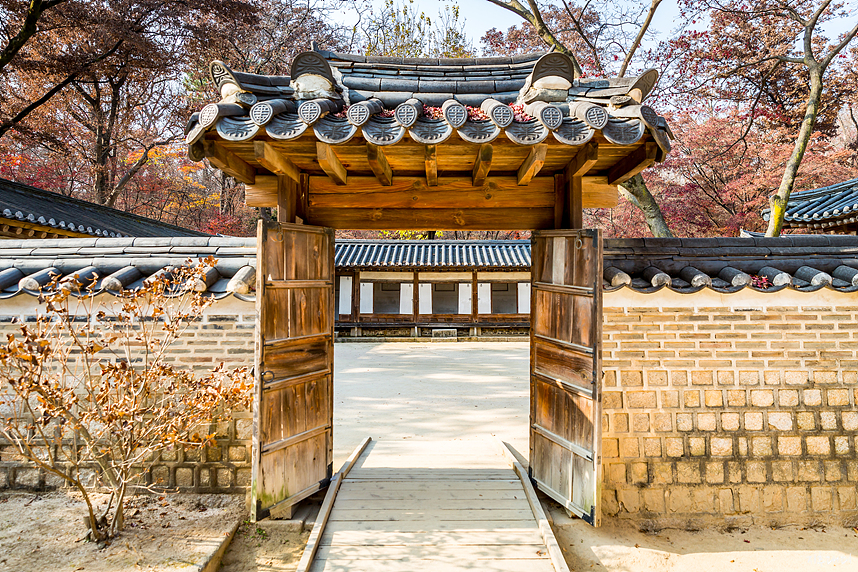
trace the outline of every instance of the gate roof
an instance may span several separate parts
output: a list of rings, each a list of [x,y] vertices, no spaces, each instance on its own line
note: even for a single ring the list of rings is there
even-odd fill
[[[211,62],[210,73],[222,99],[193,114],[185,132],[191,158],[205,159],[249,186],[247,195],[250,206],[279,206],[277,174],[293,180],[302,190],[297,208],[306,222],[338,228],[520,229],[559,228],[563,219],[564,185],[555,185],[555,177],[582,177],[582,207],[611,207],[617,203],[617,185],[656,161],[661,161],[670,148],[668,126],[664,119],[643,103],[659,78],[656,69],[631,78],[587,79],[576,78],[571,58],[558,52],[509,57],[451,59],[359,56],[316,49],[296,56],[289,76],[266,76],[233,71],[222,61]]]

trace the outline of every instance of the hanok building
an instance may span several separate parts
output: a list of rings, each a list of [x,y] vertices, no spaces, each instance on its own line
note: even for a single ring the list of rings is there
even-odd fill
[[[851,234],[858,232],[858,178],[820,188],[798,192],[791,195],[784,217],[784,228],[823,231],[828,233]],[[762,217],[766,222],[770,219],[770,208],[762,211]]]
[[[335,257],[336,269],[337,330],[342,335],[426,336],[441,335],[492,335],[501,337],[526,334],[529,325],[531,252],[529,240],[497,240],[463,241],[441,240],[337,240]]]
[[[202,232],[184,228],[109,207],[74,198],[28,185],[0,178],[0,238],[26,239],[104,237],[203,237],[208,235]]]
[[[332,373],[335,297],[333,229],[374,230],[533,230],[532,299],[532,386],[531,475],[542,489],[570,510],[597,525],[599,519],[602,244],[599,231],[581,230],[584,207],[611,207],[617,203],[617,185],[664,158],[670,147],[667,123],[643,102],[658,80],[655,69],[633,78],[585,81],[577,77],[575,61],[561,53],[508,57],[450,59],[359,56],[316,50],[295,56],[289,78],[237,73],[221,62],[213,62],[209,70],[222,99],[191,116],[186,135],[190,158],[208,162],[247,185],[248,205],[277,207],[277,223],[260,223],[258,238],[257,299],[259,321],[252,503],[255,515],[287,510],[332,478]],[[272,416],[295,407],[296,386],[303,400],[316,404],[303,420],[314,429],[296,432],[276,424]]]

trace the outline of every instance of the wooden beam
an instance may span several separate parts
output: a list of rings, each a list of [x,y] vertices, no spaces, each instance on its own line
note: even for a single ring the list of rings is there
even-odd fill
[[[429,228],[439,230],[509,230],[532,229],[552,229],[554,225],[554,206],[539,208],[439,208],[425,209],[403,208],[323,208],[311,206],[306,223],[313,225],[356,230],[385,230],[389,229],[422,230]]]
[[[245,161],[216,142],[209,140],[205,140],[204,144],[206,157],[213,166],[219,169],[228,175],[246,184],[254,184],[256,173],[254,168]]]
[[[582,204],[583,208],[612,208],[617,206],[619,193],[616,185],[609,185],[607,176],[582,176]]]
[[[295,181],[299,181],[300,177],[300,171],[289,158],[285,156],[268,143],[264,141],[254,141],[254,149],[257,162],[274,174],[287,176]]]
[[[384,153],[382,148],[371,143],[367,143],[367,160],[371,169],[382,186],[390,186],[392,183],[392,170]]]
[[[609,170],[608,177],[608,184],[613,185],[621,184],[651,165],[655,162],[657,154],[658,147],[656,143],[648,142],[639,147],[631,154],[622,160]]]
[[[532,146],[531,150],[528,156],[519,168],[517,176],[517,185],[525,185],[529,184],[533,177],[540,171],[544,164],[547,153],[548,146],[545,144],[537,144]]]
[[[278,205],[278,177],[273,175],[260,175],[256,177],[255,183],[246,185],[245,190],[245,202],[247,206],[254,207],[273,207]]]
[[[330,145],[322,142],[317,142],[317,159],[323,171],[335,182],[339,185],[347,185],[347,171],[333,151]]]
[[[567,180],[571,180],[571,178],[577,175],[585,176],[596,163],[598,159],[598,142],[591,141],[582,147],[575,156],[569,163],[566,168],[566,176]]]
[[[425,148],[425,169],[427,185],[430,186],[436,186],[438,183],[437,162],[436,145],[427,145]]]
[[[484,184],[490,170],[493,156],[493,148],[491,144],[486,143],[481,145],[476,157],[472,174],[472,178],[473,186],[481,186]]]
[[[351,176],[347,188],[335,184],[326,176],[312,176],[310,182],[309,205],[311,209],[315,207],[332,208],[403,208],[418,209],[451,208],[554,208],[554,177],[538,177],[525,188],[519,187],[515,177],[489,177],[483,186],[474,188],[470,177],[439,177],[437,186],[429,187],[423,177],[396,176],[392,185],[380,192],[376,178],[371,176]]]

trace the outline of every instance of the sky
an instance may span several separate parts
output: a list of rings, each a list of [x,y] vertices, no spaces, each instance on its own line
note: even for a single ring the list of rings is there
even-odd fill
[[[476,48],[480,48],[480,39],[486,31],[494,27],[503,30],[523,22],[521,18],[511,12],[484,0],[414,0],[415,6],[432,18],[445,6],[454,3],[459,6],[461,19],[465,20],[465,30]],[[658,9],[651,30],[657,33],[649,42],[656,42],[668,35],[671,30],[679,24],[679,11],[677,0],[664,0]],[[823,28],[827,35],[832,38],[849,29],[858,17],[858,0],[846,0],[845,4],[852,13],[849,18],[829,22]],[[380,7],[384,4],[384,0],[370,0],[372,4]],[[398,5],[405,0],[394,0]],[[344,15],[344,23],[348,21],[348,16]]]

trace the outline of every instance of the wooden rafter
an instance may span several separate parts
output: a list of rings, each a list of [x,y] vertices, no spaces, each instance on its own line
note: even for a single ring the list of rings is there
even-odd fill
[[[252,166],[242,159],[216,142],[207,139],[204,143],[204,148],[205,156],[213,166],[217,168],[236,179],[246,184],[254,184],[255,180],[256,172]]]
[[[491,144],[486,143],[481,145],[476,157],[472,174],[472,178],[473,186],[483,186],[491,168],[493,153],[493,148]]]
[[[436,145],[427,145],[425,148],[425,169],[427,184],[429,186],[436,186],[438,183],[438,175],[437,162]]]
[[[598,162],[598,152],[599,148],[597,142],[591,141],[582,147],[566,167],[565,174],[568,180],[577,175],[584,176]]]
[[[285,156],[268,143],[264,141],[254,141],[254,150],[256,159],[258,163],[273,173],[279,175],[283,175],[287,176],[296,182],[300,181],[300,171],[289,158]]]
[[[649,142],[642,145],[631,154],[622,160],[609,171],[608,178],[608,184],[613,185],[621,184],[651,165],[655,162],[658,148],[657,144]]]
[[[530,153],[520,167],[517,175],[518,185],[528,185],[535,175],[536,176],[543,166],[546,158],[548,146],[544,144],[537,144],[532,146]]]
[[[367,160],[371,169],[382,186],[391,186],[393,179],[392,174],[392,170],[382,148],[371,143],[367,143]]]
[[[317,159],[323,171],[334,181],[339,185],[347,185],[347,171],[338,158],[330,145],[322,142],[317,142]]]

